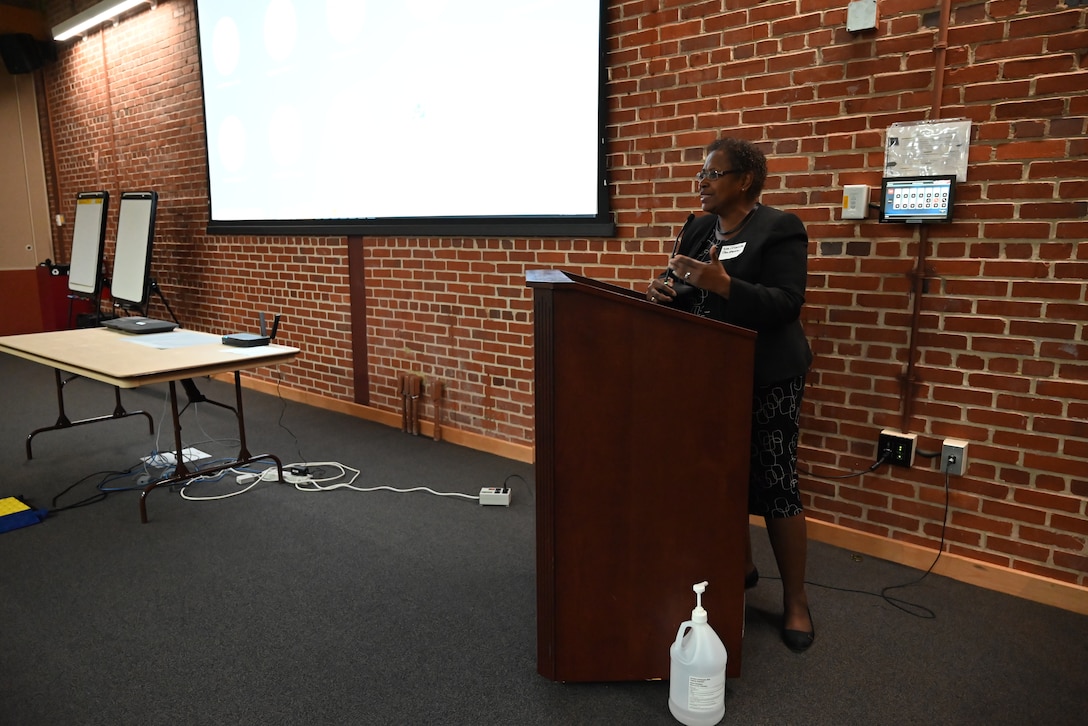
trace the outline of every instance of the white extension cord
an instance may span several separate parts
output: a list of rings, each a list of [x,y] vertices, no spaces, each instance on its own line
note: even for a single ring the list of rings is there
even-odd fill
[[[345,488],[360,492],[388,491],[398,493],[424,492],[438,496],[477,500],[482,505],[510,506],[512,491],[506,486],[481,488],[479,496],[454,492],[442,492],[423,486],[400,488],[382,485],[367,487],[356,486],[355,483],[361,472],[357,469],[335,462],[307,462],[282,465],[283,481],[304,492],[327,492]],[[227,498],[245,493],[261,483],[279,482],[279,470],[273,466],[258,472],[239,472],[234,469],[236,483],[245,489],[218,496],[198,497],[186,494],[187,485],[181,489],[182,497],[192,501],[209,501]],[[327,466],[340,471],[334,476],[315,478],[313,471]],[[201,480],[198,476],[191,483]]]

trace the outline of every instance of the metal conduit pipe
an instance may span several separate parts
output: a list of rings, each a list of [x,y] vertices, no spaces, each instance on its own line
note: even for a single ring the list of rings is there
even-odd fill
[[[926,274],[926,262],[929,243],[927,226],[919,225],[919,235],[915,268],[909,273],[912,283],[913,299],[906,369],[900,378],[902,411],[899,431],[909,432],[910,421],[913,415],[914,401],[918,379],[915,368],[918,355],[918,341],[923,293]],[[940,9],[939,24],[934,50],[934,69],[933,96],[930,119],[937,120],[941,118],[948,33],[950,22],[951,0],[942,0]]]

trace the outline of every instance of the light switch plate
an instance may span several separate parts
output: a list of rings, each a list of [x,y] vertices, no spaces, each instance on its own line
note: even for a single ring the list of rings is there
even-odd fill
[[[869,201],[869,186],[862,184],[858,185],[849,184],[844,186],[844,190],[842,214],[842,219],[865,219],[867,216]]]

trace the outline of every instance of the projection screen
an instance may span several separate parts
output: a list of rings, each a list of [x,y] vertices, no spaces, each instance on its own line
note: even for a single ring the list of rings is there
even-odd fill
[[[610,236],[613,232],[605,165],[603,8],[599,0],[253,0],[196,0],[207,145],[211,233],[281,234]]]

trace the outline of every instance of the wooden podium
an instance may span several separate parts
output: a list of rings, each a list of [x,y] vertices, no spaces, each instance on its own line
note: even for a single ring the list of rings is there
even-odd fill
[[[538,672],[547,678],[569,682],[668,679],[670,644],[695,605],[694,583],[709,581],[702,603],[729,653],[727,676],[740,675],[744,606],[744,545],[747,526],[747,489],[755,332],[654,305],[632,291],[557,270],[528,271],[527,284],[534,293],[537,598]]]

